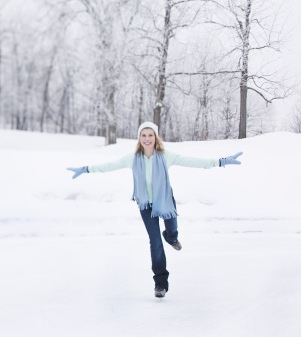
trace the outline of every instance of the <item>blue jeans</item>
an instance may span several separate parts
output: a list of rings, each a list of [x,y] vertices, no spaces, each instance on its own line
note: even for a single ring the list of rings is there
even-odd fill
[[[168,292],[168,279],[169,273],[166,268],[166,258],[161,235],[160,230],[159,221],[159,217],[151,217],[152,208],[150,208],[140,211],[142,218],[149,236],[150,242],[150,246],[152,265],[152,269],[154,276],[155,286],[159,286],[165,288]],[[170,219],[165,219],[164,222],[165,225],[164,238],[169,244],[173,244],[177,239],[178,235],[177,226],[177,218],[172,218]]]

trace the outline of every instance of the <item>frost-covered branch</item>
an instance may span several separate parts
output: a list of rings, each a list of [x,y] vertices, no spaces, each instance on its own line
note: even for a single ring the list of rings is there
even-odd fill
[[[233,74],[242,72],[239,70],[229,70],[231,71],[223,70],[219,70],[221,71],[211,72],[202,71],[196,72],[180,72],[170,73],[167,77],[182,75],[192,76],[199,75],[214,75],[229,74]]]
[[[289,92],[285,92],[284,95],[276,96],[272,98],[268,99],[263,93],[256,89],[251,87],[246,88],[249,90],[251,90],[255,92],[263,98],[267,104],[270,103],[272,103],[273,100],[276,100],[283,99],[289,96]]]

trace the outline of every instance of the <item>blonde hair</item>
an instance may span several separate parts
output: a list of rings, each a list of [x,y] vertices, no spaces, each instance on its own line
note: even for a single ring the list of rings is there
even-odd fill
[[[163,154],[164,152],[164,146],[163,141],[154,131],[155,139],[155,149],[158,154]],[[136,154],[140,155],[144,153],[144,150],[140,142],[140,140],[138,140],[138,142],[136,146],[136,149],[135,154]],[[147,129],[146,127],[145,129]],[[150,127],[149,129],[151,129]]]

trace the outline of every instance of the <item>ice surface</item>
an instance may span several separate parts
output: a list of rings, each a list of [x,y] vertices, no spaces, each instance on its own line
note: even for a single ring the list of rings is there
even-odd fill
[[[217,158],[243,151],[242,165],[207,170],[176,167],[170,168],[170,177],[179,211],[179,236],[184,249],[179,252],[166,245],[170,290],[162,301],[154,297],[148,238],[136,205],[131,201],[132,187],[132,173],[127,169],[104,174],[86,174],[75,180],[71,179],[72,174],[66,167],[89,165],[116,159],[135,148],[136,140],[119,140],[117,145],[105,147],[103,138],[63,135],[56,135],[0,130],[0,335],[4,337],[73,337],[124,336],[255,337],[299,337],[301,333],[301,218],[300,195],[301,187],[300,168],[301,135],[289,133],[271,133],[247,139],[201,142],[166,143],[166,148],[189,155]]]

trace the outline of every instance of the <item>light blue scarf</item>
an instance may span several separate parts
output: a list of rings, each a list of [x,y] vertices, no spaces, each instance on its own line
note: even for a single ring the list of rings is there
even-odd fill
[[[176,217],[177,215],[173,200],[173,196],[169,178],[168,170],[164,156],[154,151],[152,167],[152,191],[153,195],[151,216],[156,217],[158,216],[164,219],[168,219]],[[134,159],[133,166],[134,191],[133,198],[137,203],[140,209],[143,210],[150,207],[146,189],[146,181],[144,160],[142,155],[138,155],[136,154]]]

